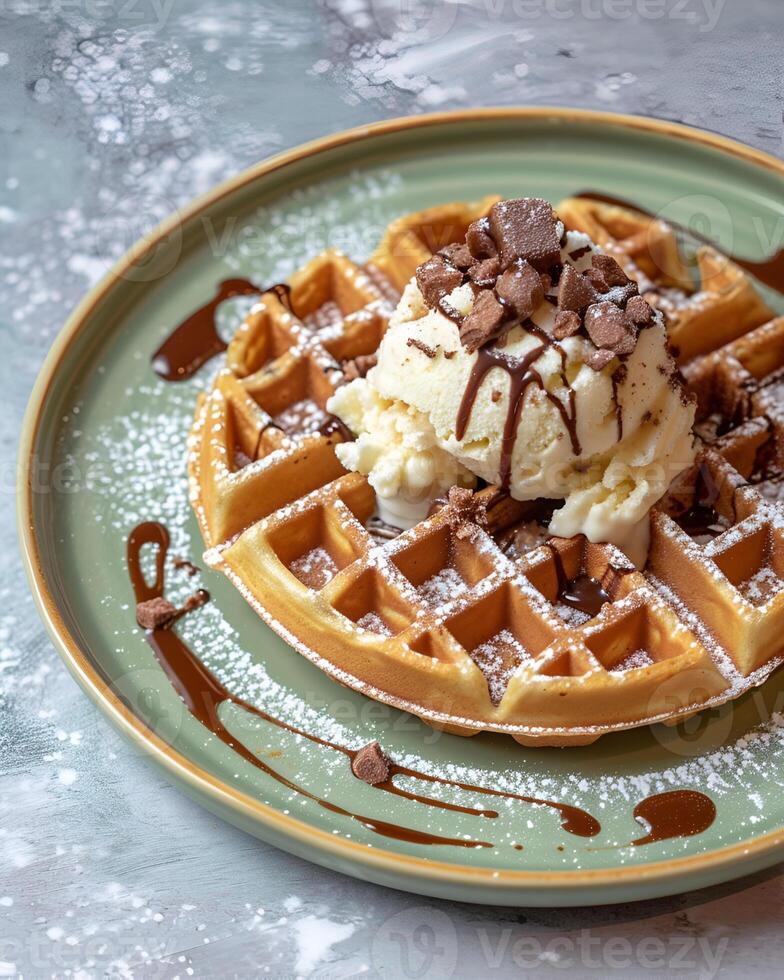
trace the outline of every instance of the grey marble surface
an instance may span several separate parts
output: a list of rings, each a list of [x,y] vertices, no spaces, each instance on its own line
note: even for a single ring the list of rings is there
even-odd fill
[[[34,613],[18,560],[13,520],[16,441],[26,399],[45,353],[69,309],[127,243],[117,229],[138,229],[138,214],[159,218],[189,198],[270,153],[341,128],[390,116],[475,104],[560,103],[655,115],[716,129],[774,153],[782,153],[781,44],[784,10],[779,0],[496,0],[415,3],[404,0],[297,0],[0,0],[0,327],[2,338],[0,437],[0,899],[0,976],[324,976],[535,976],[561,973],[678,976],[778,975],[784,944],[780,934],[784,883],[780,869],[724,887],[635,906],[561,911],[471,908],[388,891],[315,868],[225,826],[175,791],[115,735],[66,674]]]

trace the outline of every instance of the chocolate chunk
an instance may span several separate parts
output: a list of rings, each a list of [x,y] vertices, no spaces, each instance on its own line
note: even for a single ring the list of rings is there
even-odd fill
[[[636,282],[629,280],[624,286],[612,286],[607,293],[601,294],[601,298],[608,300],[625,309],[627,301],[638,294],[638,287]]]
[[[500,266],[497,258],[493,257],[476,262],[468,273],[472,281],[479,287],[490,287],[494,286],[500,270]]]
[[[584,274],[600,293],[607,293],[612,287],[619,286],[626,287],[631,281],[615,259],[609,255],[596,252],[592,257],[592,267]]]
[[[514,311],[516,317],[521,320],[527,319],[542,302],[544,297],[544,290],[540,276],[530,263],[525,260],[516,260],[498,279],[496,285],[496,293],[503,302]]]
[[[595,371],[600,371],[610,363],[616,356],[612,350],[598,349],[591,352],[586,359],[586,363]]]
[[[493,258],[498,254],[496,244],[490,232],[489,218],[483,217],[469,225],[466,235],[466,243],[472,255],[477,259]]]
[[[569,253],[569,257],[573,262],[578,260],[593,250],[591,245],[584,245],[586,246],[579,247],[575,249]]]
[[[525,198],[498,202],[491,209],[489,217],[491,233],[498,247],[502,268],[506,268],[519,258],[527,260],[540,272],[544,272],[560,260],[560,244],[556,229],[556,219],[551,205],[542,199]]]
[[[467,270],[476,262],[468,247],[465,243],[456,243],[446,246],[438,251],[438,255],[442,256],[451,264],[462,271]]]
[[[426,303],[432,307],[436,307],[440,299],[462,284],[463,278],[462,272],[445,262],[442,257],[435,256],[418,267],[416,271],[416,281]]]
[[[559,282],[558,293],[558,309],[566,311],[581,313],[592,303],[596,301],[596,292],[590,281],[584,276],[576,271],[573,266],[566,264],[563,269]]]
[[[654,317],[654,313],[652,308],[648,302],[641,296],[633,296],[628,301],[626,308],[626,312],[634,324],[641,328],[649,326],[653,323]]]
[[[556,315],[553,330],[553,335],[556,340],[562,340],[577,333],[581,326],[582,322],[578,313],[570,310],[561,310]]]
[[[459,329],[461,342],[469,352],[474,352],[485,344],[499,336],[503,329],[504,321],[504,309],[492,290],[482,290],[476,295],[472,309],[462,322]]]
[[[356,752],[351,762],[351,767],[353,775],[372,786],[388,781],[390,773],[390,761],[381,748],[377,741],[372,741]]]
[[[136,618],[139,625],[146,630],[153,630],[169,628],[178,616],[178,610],[172,603],[162,597],[158,597],[153,599],[138,603],[136,609]]]
[[[407,340],[407,346],[416,348],[425,354],[431,359],[436,357],[436,350],[417,338],[409,337]]]
[[[584,323],[589,337],[598,348],[611,350],[616,354],[628,354],[633,350],[636,342],[636,328],[629,317],[618,307],[612,303],[604,301],[591,305],[586,312]]]
[[[365,377],[370,369],[376,365],[377,361],[376,353],[367,355],[360,355],[356,358],[344,361],[341,365],[345,378],[349,381]]]

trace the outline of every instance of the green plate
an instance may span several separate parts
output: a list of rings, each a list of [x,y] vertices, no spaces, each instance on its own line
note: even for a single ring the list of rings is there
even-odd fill
[[[198,201],[138,244],[71,316],[40,375],[23,432],[20,531],[33,589],[57,649],[89,695],[186,792],[231,823],[301,856],[351,875],[423,894],[494,904],[567,905],[625,901],[672,893],[732,878],[777,862],[784,837],[784,725],[778,713],[784,674],[778,673],[763,689],[673,730],[661,727],[605,737],[593,746],[569,750],[525,749],[506,737],[483,735],[470,739],[436,733],[416,720],[340,687],[267,629],[224,578],[206,571],[196,578],[169,568],[169,593],[178,599],[203,584],[214,601],[180,623],[179,632],[231,692],[312,733],[355,747],[376,738],[397,761],[461,781],[576,804],[598,817],[603,830],[592,839],[566,833],[552,809],[496,798],[496,818],[439,808],[376,790],[352,777],[344,755],[270,725],[229,704],[220,709],[223,722],[249,750],[300,788],[368,818],[361,822],[325,807],[260,770],[209,733],[178,699],[137,625],[125,555],[127,535],[140,520],[160,520],[170,528],[173,551],[200,562],[200,538],[186,501],[185,441],[197,393],[207,387],[215,362],[187,383],[167,384],[152,374],[149,357],[174,326],[211,296],[218,280],[241,274],[261,283],[276,281],[329,244],[364,259],[392,217],[433,204],[492,193],[559,198],[588,187],[626,197],[687,224],[697,221],[726,247],[753,257],[766,252],[784,213],[784,169],[778,161],[718,137],[654,121],[560,109],[502,109],[401,119],[334,136],[267,161]],[[630,847],[643,833],[632,810],[647,795],[672,790],[705,791],[716,804],[716,820],[702,833]],[[436,836],[493,844],[482,848],[397,839],[378,833],[379,820]],[[490,799],[456,787],[409,783],[407,787],[467,808],[487,806]],[[222,310],[227,331],[241,313],[239,299]]]

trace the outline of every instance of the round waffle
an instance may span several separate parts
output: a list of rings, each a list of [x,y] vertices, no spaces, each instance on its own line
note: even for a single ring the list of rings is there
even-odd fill
[[[206,561],[226,574],[264,620],[289,643],[340,682],[452,732],[469,736],[483,730],[506,732],[525,745],[587,744],[606,732],[662,721],[672,723],[762,682],[784,655],[784,483],[784,318],[775,319],[740,268],[707,246],[696,253],[701,281],[692,285],[671,227],[637,212],[582,199],[565,200],[557,209],[566,225],[585,232],[618,259],[648,299],[666,312],[684,376],[698,399],[698,431],[705,445],[697,463],[651,514],[651,553],[645,572],[639,572],[612,546],[591,544],[583,538],[549,539],[537,519],[537,504],[520,504],[490,487],[475,496],[488,515],[482,526],[465,517],[455,499],[404,534],[391,534],[377,523],[375,494],[364,476],[344,471],[333,448],[348,435],[325,410],[327,399],[377,348],[399,293],[418,265],[456,238],[496,200],[447,204],[394,221],[368,265],[360,266],[334,251],[320,255],[290,279],[290,290],[264,293],[229,346],[226,365],[198,406],[190,441],[190,494],[207,547]],[[588,580],[598,584],[603,602],[594,616],[569,603],[567,584]]]

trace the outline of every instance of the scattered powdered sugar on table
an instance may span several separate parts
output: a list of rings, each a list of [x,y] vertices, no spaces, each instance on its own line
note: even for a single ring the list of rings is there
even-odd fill
[[[353,923],[341,923],[333,920],[312,915],[307,915],[298,919],[291,925],[297,944],[296,972],[303,976],[310,976],[316,967],[330,952],[334,946],[352,937],[356,927]]]
[[[282,140],[277,129],[235,121],[231,140],[211,139],[206,130],[222,125],[219,108],[206,84],[208,75],[198,65],[203,57],[161,33],[158,25],[140,23],[150,12],[148,5],[127,15],[124,27],[113,29],[85,22],[78,5],[54,5],[52,19],[62,23],[54,33],[48,63],[35,66],[40,76],[29,84],[31,98],[43,105],[55,100],[68,111],[62,122],[81,143],[80,156],[87,173],[84,194],[32,221],[22,222],[11,208],[0,212],[0,220],[17,222],[16,247],[0,254],[0,282],[15,331],[30,342],[48,341],[87,284],[93,285],[128,248],[176,209],[242,168],[280,148]],[[14,190],[26,176],[10,175],[5,185]],[[254,29],[242,31],[250,46]],[[235,10],[231,21],[237,24],[240,12]],[[44,4],[37,14],[47,20]]]

